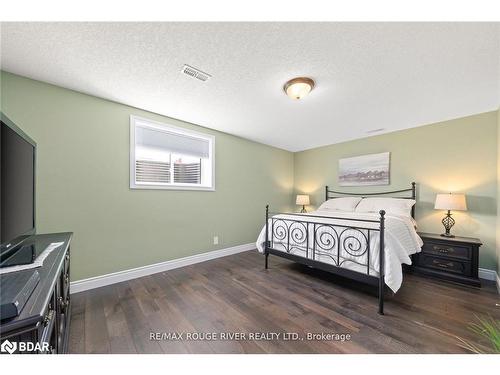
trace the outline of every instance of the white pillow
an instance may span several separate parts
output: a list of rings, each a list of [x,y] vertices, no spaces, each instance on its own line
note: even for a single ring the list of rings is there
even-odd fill
[[[320,210],[329,210],[344,211],[353,212],[358,204],[363,198],[357,197],[341,197],[339,198],[333,198],[326,201],[317,209]]]
[[[386,210],[386,213],[405,216],[411,217],[411,209],[416,202],[416,201],[412,199],[392,198],[384,198],[381,197],[377,198],[366,198],[362,199],[360,203],[356,207],[355,212],[378,212],[382,210]]]

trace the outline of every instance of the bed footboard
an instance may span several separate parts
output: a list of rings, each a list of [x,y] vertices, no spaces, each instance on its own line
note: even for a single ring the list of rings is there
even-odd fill
[[[286,218],[269,214],[269,205],[266,205],[265,220],[265,243],[264,247],[265,269],[268,269],[268,259],[270,254],[281,257],[351,279],[378,287],[378,296],[379,302],[378,313],[384,315],[384,293],[385,285],[384,281],[385,211],[379,211],[380,216],[378,220],[365,220],[350,218],[339,218],[315,215],[293,214],[284,214]],[[378,261],[379,265],[376,276],[370,263],[370,255],[373,255],[370,242],[375,231],[379,236]],[[332,223],[331,219],[338,219],[341,223]],[[314,218],[314,221],[306,221],[307,218]]]

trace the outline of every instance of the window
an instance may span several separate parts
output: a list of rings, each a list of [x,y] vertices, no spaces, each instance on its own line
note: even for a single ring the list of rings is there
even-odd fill
[[[214,152],[215,140],[213,136],[144,119],[134,116],[130,116],[130,135],[131,139],[130,160],[130,188],[160,189],[215,190],[214,185],[215,179],[214,174]]]

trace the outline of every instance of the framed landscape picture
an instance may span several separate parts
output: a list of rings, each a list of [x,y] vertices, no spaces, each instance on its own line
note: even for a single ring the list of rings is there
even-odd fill
[[[371,154],[348,158],[339,159],[338,180],[339,186],[356,186],[379,185],[389,185],[390,177],[390,152],[383,152],[385,153]]]

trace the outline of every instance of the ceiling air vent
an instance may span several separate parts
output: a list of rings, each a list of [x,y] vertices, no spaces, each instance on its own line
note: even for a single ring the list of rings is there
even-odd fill
[[[182,72],[183,73],[197,79],[206,82],[210,77],[211,79],[211,75],[188,65],[184,65]]]

